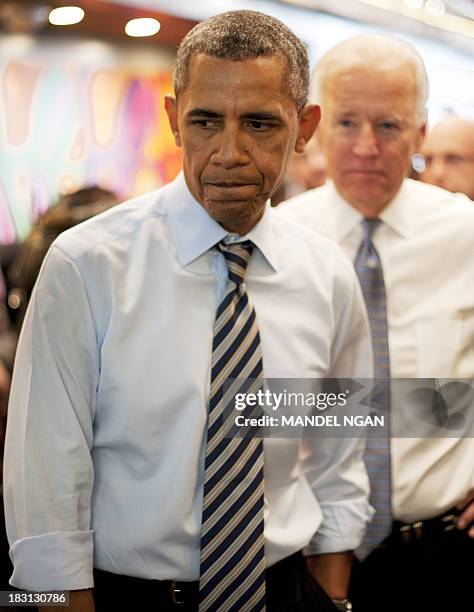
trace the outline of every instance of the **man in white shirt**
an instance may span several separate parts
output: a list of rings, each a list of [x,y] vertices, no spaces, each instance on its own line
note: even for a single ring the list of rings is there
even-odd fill
[[[303,150],[319,120],[319,108],[306,104],[309,76],[306,52],[300,41],[280,22],[257,12],[239,11],[217,16],[197,26],[185,37],[179,49],[174,78],[176,98],[166,97],[166,107],[177,144],[184,149],[184,173],[164,188],[124,204],[62,235],[49,251],[25,320],[14,373],[7,435],[5,481],[6,520],[14,569],[11,584],[30,590],[70,589],[73,610],[94,610],[92,586],[110,585],[108,606],[139,608],[197,610],[198,588],[201,610],[263,610],[263,586],[252,558],[261,536],[249,539],[249,551],[237,566],[219,565],[211,583],[224,580],[211,604],[202,604],[205,534],[200,538],[208,485],[209,437],[216,431],[208,416],[215,397],[209,390],[215,384],[217,336],[233,332],[234,315],[223,321],[219,318],[236,298],[236,311],[258,317],[252,342],[228,350],[230,360],[261,349],[265,374],[319,378],[325,376],[366,377],[371,375],[371,349],[363,301],[355,273],[336,244],[297,226],[292,229],[266,204],[283,177],[291,152]],[[340,609],[344,609],[352,552],[359,544],[372,511],[368,502],[368,478],[362,462],[363,441],[343,438],[265,440],[265,505],[257,494],[256,514],[265,512],[266,610],[331,610],[335,606],[305,571],[300,551],[307,546],[308,567]],[[227,560],[244,541],[242,533],[215,546]],[[246,248],[251,254],[244,282],[235,279]],[[222,528],[248,514],[248,502],[237,506]],[[229,464],[222,477],[240,479],[242,463]],[[248,566],[249,575],[228,594],[228,582]],[[240,481],[228,491],[229,499],[242,488]],[[249,486],[259,490],[262,481],[249,479]],[[94,603],[101,611],[104,592]]]
[[[329,184],[298,196],[277,208],[284,219],[297,221],[336,240],[357,267],[366,247],[372,257],[359,274],[367,304],[373,335],[375,369],[394,378],[474,378],[474,266],[471,254],[474,231],[474,210],[469,199],[429,185],[407,179],[413,153],[420,148],[425,129],[426,76],[422,60],[409,44],[383,36],[372,35],[350,38],[329,51],[315,68],[314,98],[321,106],[320,140],[326,157]],[[354,568],[352,596],[355,611],[392,610],[464,609],[470,599],[469,573],[472,562],[474,527],[468,528],[473,519],[474,443],[470,437],[393,438],[384,453],[366,455],[373,492],[372,503],[378,511],[389,519],[379,527],[379,546],[360,548],[361,563]],[[378,269],[378,282],[371,286],[367,271]],[[391,409],[395,417],[399,408],[397,395],[393,392]],[[455,513],[462,512],[454,529]]]

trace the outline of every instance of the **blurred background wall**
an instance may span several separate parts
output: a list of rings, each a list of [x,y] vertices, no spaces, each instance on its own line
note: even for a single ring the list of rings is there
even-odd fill
[[[0,42],[1,59],[0,64],[1,120],[0,203],[1,209],[0,242],[10,242],[27,231],[32,221],[47,208],[56,193],[74,191],[84,184],[99,184],[125,197],[162,185],[174,177],[180,166],[180,156],[167,126],[162,102],[164,93],[170,91],[170,56],[158,51],[156,59],[137,53],[135,66],[129,63],[124,49],[119,46],[92,40],[74,41],[37,41],[11,37]],[[23,52],[8,53],[22,46]]]

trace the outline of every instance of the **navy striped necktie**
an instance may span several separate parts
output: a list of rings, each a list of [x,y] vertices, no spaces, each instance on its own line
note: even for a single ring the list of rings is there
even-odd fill
[[[364,234],[355,261],[355,268],[359,279],[367,309],[370,324],[374,362],[375,380],[378,399],[384,404],[385,427],[383,431],[369,428],[364,458],[369,476],[371,488],[370,501],[375,508],[376,512],[369,526],[364,540],[355,554],[362,560],[387,537],[391,530],[392,521],[391,500],[390,416],[390,367],[385,285],[381,261],[372,241],[373,233],[381,222],[377,219],[364,219],[362,223]]]
[[[264,508],[263,443],[261,438],[246,436],[241,438],[228,436],[227,420],[233,418],[224,400],[224,385],[231,379],[262,379],[263,371],[260,338],[254,309],[249,299],[244,281],[245,272],[253,249],[252,242],[228,244],[220,243],[216,246],[224,256],[228,269],[228,278],[224,297],[218,308],[214,328],[209,412],[205,464],[203,510],[201,540],[200,592],[199,612],[259,612],[265,609]]]

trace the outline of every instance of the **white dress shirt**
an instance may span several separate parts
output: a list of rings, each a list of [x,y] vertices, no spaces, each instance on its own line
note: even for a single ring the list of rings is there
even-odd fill
[[[228,235],[192,197],[181,174],[171,185],[117,207],[59,236],[46,258],[23,326],[13,378],[5,456],[5,497],[7,530],[15,569],[10,583],[20,588],[40,590],[89,588],[93,585],[92,566],[115,573],[147,578],[191,581],[198,580],[206,424],[215,313],[226,283],[227,271],[223,255],[211,247]],[[263,217],[247,236],[256,246],[246,274],[246,284],[258,318],[266,376],[311,377],[334,376],[371,377],[371,352],[362,297],[351,265],[335,243],[297,226],[293,229],[269,207]],[[309,544],[308,553],[327,553],[357,548],[373,511],[367,501],[368,481],[362,460],[363,440],[320,438],[302,443],[297,439],[264,439],[266,564],[271,565]]]
[[[374,233],[373,241],[382,262],[386,292],[391,376],[395,378],[474,378],[474,204],[465,196],[406,178],[395,198],[380,214],[382,223]],[[470,438],[394,438],[392,442],[392,504],[394,517],[402,521],[411,522],[433,517],[446,511],[463,498],[474,484],[474,440]],[[276,209],[284,219],[298,222],[336,240],[353,262],[363,235],[361,223],[362,215],[339,195],[333,183],[329,181],[325,186],[297,196]]]

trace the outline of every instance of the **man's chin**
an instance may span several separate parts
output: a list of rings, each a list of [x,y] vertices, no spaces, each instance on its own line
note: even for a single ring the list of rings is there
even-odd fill
[[[245,202],[258,197],[260,192],[260,185],[252,184],[227,186],[207,184],[204,189],[204,197],[210,201],[226,203],[227,202]]]
[[[234,232],[242,234],[250,230],[258,221],[262,217],[266,203],[256,199],[245,200],[205,200],[204,207],[210,216],[218,223],[228,230]]]
[[[221,199],[213,198],[205,198],[205,202],[208,206],[219,207],[228,207],[232,206],[241,207],[241,206],[245,207],[246,205],[251,206],[255,202],[256,198],[219,198]]]
[[[213,210],[217,211],[221,210],[227,214],[231,214],[230,211],[234,211],[237,215],[243,211],[249,211],[254,210],[264,205],[260,198],[249,198],[241,199],[237,198],[231,199],[215,199],[205,198],[204,203],[204,207],[209,211]]]
[[[337,190],[342,197],[350,204],[357,209],[361,210],[367,207],[379,209],[383,208],[392,198],[387,189],[372,183],[373,184],[357,185],[336,185]]]

